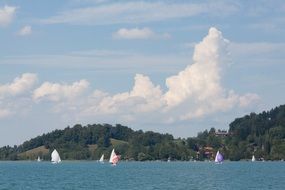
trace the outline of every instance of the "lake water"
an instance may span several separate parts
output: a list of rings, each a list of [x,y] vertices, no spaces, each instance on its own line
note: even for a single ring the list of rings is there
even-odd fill
[[[285,162],[225,162],[222,164],[216,164],[208,162],[121,162],[115,167],[108,164],[109,163],[101,164],[96,162],[64,161],[62,163],[54,165],[49,162],[28,162],[24,161],[12,162],[6,162],[0,162],[0,190],[10,190],[14,189],[18,190],[23,189],[43,190],[44,189],[53,190],[57,189],[68,190],[72,189],[76,190],[83,189],[117,189],[145,190],[178,189],[184,190],[193,189],[220,189],[236,189],[240,190],[245,189],[255,189],[259,190],[278,189],[285,189]]]

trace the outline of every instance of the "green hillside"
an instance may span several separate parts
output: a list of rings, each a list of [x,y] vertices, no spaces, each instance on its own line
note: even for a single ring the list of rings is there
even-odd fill
[[[285,105],[283,105],[278,107],[267,112],[263,112],[259,114],[252,113],[241,118],[237,118],[230,124],[229,131],[232,135],[227,139],[227,144],[229,152],[228,157],[236,160],[248,157],[254,153],[256,157],[260,158],[276,160],[283,159],[285,158]]]
[[[156,133],[151,131],[144,132],[140,130],[136,132],[130,128],[118,124],[114,126],[106,124],[98,124],[83,126],[78,124],[73,127],[68,127],[62,130],[57,130],[42,135],[25,142],[21,145],[12,147],[6,146],[0,148],[0,160],[33,160],[40,156],[45,160],[50,160],[50,154],[55,147],[63,160],[97,160],[103,153],[107,159],[113,147],[122,159],[135,160],[166,160],[169,158],[175,160],[189,160],[194,159],[198,160],[213,159],[217,150],[220,150],[226,159],[235,160],[250,159],[253,153],[257,159],[276,160],[285,159],[285,104],[269,111],[258,114],[252,113],[243,117],[235,119],[230,125],[228,131],[221,131],[214,128],[198,133],[197,137],[174,139],[172,135]]]
[[[27,159],[32,160],[37,158],[38,156],[43,157],[43,155],[47,155],[49,153],[49,149],[48,149],[44,146],[39,146],[39,147],[28,150],[24,152],[18,154],[18,158],[21,159]]]

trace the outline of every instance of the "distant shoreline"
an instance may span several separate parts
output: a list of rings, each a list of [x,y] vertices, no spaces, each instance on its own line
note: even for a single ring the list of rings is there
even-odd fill
[[[122,162],[124,163],[133,162],[146,163],[151,162],[155,162],[170,163],[168,162],[163,160],[149,160],[141,161],[133,160],[129,161],[125,160],[120,160],[120,164]],[[47,160],[43,160],[40,162],[39,162],[36,160],[0,160],[0,162],[35,162],[39,163],[43,162],[47,163],[52,161]],[[197,162],[202,163],[214,163],[214,161],[209,161],[205,160],[203,161],[197,160],[193,161],[195,160],[188,161],[184,160],[175,160],[169,162],[185,162],[184,163],[188,162],[193,163]],[[62,162],[90,162],[99,163],[98,160],[62,160]],[[234,161],[228,160],[224,160],[223,163],[232,162],[252,162],[251,159],[245,160],[247,159],[243,159],[243,160]],[[284,162],[284,160],[265,160],[263,161],[253,161],[256,162]],[[107,162],[106,160],[105,164],[109,164],[108,160]]]

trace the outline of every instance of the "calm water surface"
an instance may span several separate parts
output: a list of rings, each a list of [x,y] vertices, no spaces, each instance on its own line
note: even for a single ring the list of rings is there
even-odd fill
[[[0,190],[25,189],[46,189],[50,190],[61,189],[118,189],[145,190],[176,189],[180,189],[184,190],[193,189],[231,189],[255,189],[259,190],[278,189],[285,189],[285,162],[225,162],[222,164],[217,164],[206,162],[122,162],[114,168],[107,163],[103,164],[95,162],[72,162],[64,161],[60,164],[54,165],[49,162],[0,162]]]

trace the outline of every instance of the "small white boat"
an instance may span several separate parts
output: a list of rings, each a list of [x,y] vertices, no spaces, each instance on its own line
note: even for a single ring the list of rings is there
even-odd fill
[[[42,160],[41,161],[40,156],[38,156],[37,161],[37,162],[41,162]]]
[[[59,154],[55,148],[51,155],[51,162],[54,164],[60,163],[61,162],[61,158],[60,158]]]
[[[104,163],[104,155],[103,153],[99,161],[100,163]]]
[[[256,161],[255,156],[253,154],[252,159],[251,161],[254,162]]]
[[[118,163],[119,159],[119,156],[117,155],[116,154],[114,149],[113,149],[110,157],[109,162],[114,166]]]

